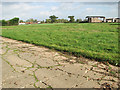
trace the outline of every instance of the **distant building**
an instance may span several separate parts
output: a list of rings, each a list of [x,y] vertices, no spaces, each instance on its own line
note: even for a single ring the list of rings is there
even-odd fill
[[[33,24],[33,22],[26,22],[26,24]]]
[[[106,19],[106,22],[112,23],[114,19],[113,18],[110,18]]]
[[[27,23],[21,22],[20,21],[19,25],[25,25]]]
[[[115,17],[114,22],[119,23],[120,23],[120,18],[116,18]]]
[[[31,24],[40,24],[37,22],[27,22],[25,23],[30,25]]]
[[[37,23],[40,24],[42,22],[38,21]]]
[[[88,18],[88,22],[91,23],[96,23],[105,22],[105,17],[103,16],[89,16],[85,17]]]

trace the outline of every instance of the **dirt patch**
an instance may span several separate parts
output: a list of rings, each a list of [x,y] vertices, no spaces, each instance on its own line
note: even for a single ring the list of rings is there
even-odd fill
[[[12,28],[0,28],[0,29],[4,29],[2,30],[7,29],[14,29]]]

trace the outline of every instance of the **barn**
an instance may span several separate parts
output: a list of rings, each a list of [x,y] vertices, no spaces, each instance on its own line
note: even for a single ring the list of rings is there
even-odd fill
[[[96,23],[105,22],[105,17],[103,16],[86,16],[87,19],[88,17],[88,22],[91,23]]]
[[[114,22],[119,23],[120,22],[120,18],[116,18],[115,17]]]

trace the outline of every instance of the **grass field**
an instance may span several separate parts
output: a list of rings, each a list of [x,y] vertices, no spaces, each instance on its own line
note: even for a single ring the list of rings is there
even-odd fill
[[[110,23],[71,23],[68,23],[64,24],[44,24],[30,25],[12,26],[3,26],[2,29],[2,36],[30,43],[56,49],[57,50],[66,52],[71,53],[76,56],[83,56],[88,58],[93,59],[100,61],[107,61],[112,64],[117,65],[118,65],[118,29],[118,25],[117,25]]]

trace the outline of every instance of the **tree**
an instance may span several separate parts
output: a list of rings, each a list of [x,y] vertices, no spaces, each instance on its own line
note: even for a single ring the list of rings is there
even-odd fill
[[[3,20],[1,21],[2,25],[3,26],[7,26],[7,21]]]
[[[51,19],[46,19],[45,23],[51,23]]]
[[[76,23],[78,23],[82,22],[82,19],[78,19],[77,18]]]
[[[64,19],[64,23],[68,23],[70,22],[66,19]]]
[[[67,23],[69,21],[66,19],[59,19],[55,22],[60,23]]]
[[[54,15],[48,17],[51,19],[51,23],[57,22],[56,21],[57,18],[59,18]]]
[[[21,22],[25,22],[22,20],[18,21]]]
[[[32,22],[37,23],[39,21],[36,19]]]
[[[69,19],[70,17],[70,21],[68,22],[73,23],[74,23],[75,19],[74,20],[74,16],[68,16]]]
[[[41,20],[41,23],[45,23],[44,19],[42,22]]]
[[[33,22],[34,21],[33,18],[29,18],[31,19],[26,20],[26,22]]]
[[[2,20],[0,20],[0,26],[2,26]]]
[[[31,18],[25,21],[28,22],[37,23],[39,21],[36,19]]]
[[[19,18],[15,17],[15,18],[9,20],[8,23],[10,25],[18,25],[19,21]]]

